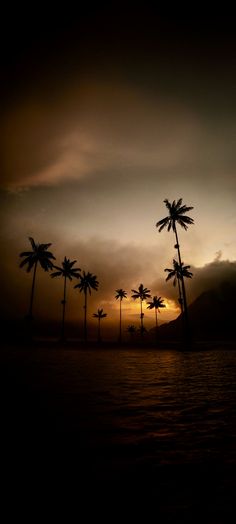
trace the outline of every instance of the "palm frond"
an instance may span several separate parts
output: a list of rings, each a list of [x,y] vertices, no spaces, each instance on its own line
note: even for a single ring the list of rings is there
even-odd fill
[[[157,230],[160,232],[168,225],[169,221],[169,217],[166,217],[162,219],[156,223],[156,227],[160,228]]]
[[[176,207],[175,205],[176,209],[177,210],[179,211],[182,204],[182,198],[180,198],[177,202]]]
[[[153,309],[154,307],[154,306],[153,302],[148,302],[149,306],[148,304],[147,309]]]
[[[186,226],[185,222],[179,219],[178,222],[178,223],[183,229],[187,231],[188,227]]]
[[[123,300],[123,298],[127,298],[127,292],[125,291],[121,288],[114,291],[118,294],[115,295],[116,300],[117,299]]]
[[[58,275],[56,276],[61,276],[67,278],[71,281],[74,278],[79,278],[80,276],[79,272],[82,270],[79,268],[74,268],[72,267],[76,261],[71,261],[65,257],[62,263],[61,267],[60,267],[53,265],[52,266],[59,271]],[[52,263],[49,261],[48,261],[48,262]]]
[[[176,203],[175,199],[171,204],[168,199],[165,199],[164,202],[169,212],[169,216],[162,219],[157,222],[156,225],[159,229],[158,231],[160,232],[167,226],[168,233],[171,229],[175,230],[175,226],[176,222],[183,228],[186,230],[188,225],[194,224],[194,220],[190,217],[186,216],[184,214],[193,209],[193,206],[182,205],[182,197]]]
[[[52,259],[56,260],[54,259],[56,259],[54,255],[52,253],[47,251],[45,254],[47,257],[47,258]]]
[[[184,214],[192,210],[193,209],[195,208],[192,206],[188,206],[184,205],[178,209],[178,213],[181,215],[182,214]]]
[[[83,290],[83,284],[80,282],[74,286],[74,289],[79,288],[81,293]]]
[[[60,266],[53,265],[53,269],[54,268],[61,272],[63,271],[63,268],[59,267]]]
[[[29,263],[29,259],[27,257],[25,260],[21,261],[20,265],[19,266],[21,269],[25,264]]]
[[[19,256],[22,257],[24,256],[29,257],[27,256],[32,256],[32,252],[22,252],[22,254],[21,252]]]
[[[39,263],[44,270],[47,271],[53,268],[52,259],[56,260],[55,259],[54,255],[50,252],[47,251],[47,249],[52,243],[42,244],[36,244],[33,238],[29,237],[30,242],[32,247],[32,251],[25,251],[20,253],[20,257],[26,257],[26,260],[19,266],[22,267],[28,263],[27,272],[29,272],[35,264]]]
[[[150,293],[149,295],[150,290],[148,288],[144,288],[143,284],[140,284],[138,290],[136,290],[132,289],[133,295],[131,295],[131,299],[132,298],[135,300],[139,298],[141,301],[146,300],[146,299],[151,297]]]
[[[27,272],[30,272],[35,263],[34,260],[30,260],[29,259],[28,264]]]
[[[53,244],[50,243],[46,243],[48,244],[40,244],[38,245],[38,249],[41,251],[46,251],[48,248],[49,247]]]
[[[57,271],[53,273],[52,272],[50,276],[53,277],[51,278],[57,277],[62,275],[62,271]]]
[[[81,293],[82,291],[85,293],[88,291],[91,296],[91,290],[98,290],[99,283],[97,280],[97,276],[89,272],[85,273],[85,271],[83,271],[83,275],[76,275],[80,280],[79,284],[76,285],[75,288],[79,288]]]
[[[31,237],[29,237],[29,240],[31,244],[33,250],[37,249],[36,248],[36,245],[34,239]]]
[[[103,308],[99,309],[98,308],[97,313],[95,313],[94,312],[93,317],[100,318],[105,318],[107,315],[107,313],[103,313]]]
[[[53,268],[53,264],[48,260],[44,259],[40,260],[39,261],[41,266],[45,271],[49,271],[48,270]]]
[[[166,206],[169,211],[171,210],[171,204],[168,199],[164,199],[164,201],[162,202],[164,202]]]

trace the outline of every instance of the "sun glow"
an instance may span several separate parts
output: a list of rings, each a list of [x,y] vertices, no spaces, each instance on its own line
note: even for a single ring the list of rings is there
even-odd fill
[[[122,319],[124,323],[136,324],[140,322],[141,304],[139,299],[135,300],[128,297],[127,299],[123,299],[121,303],[122,315]],[[168,322],[175,319],[180,313],[180,309],[174,300],[164,298],[164,303],[166,307],[161,309],[157,313],[159,323]],[[120,300],[102,300],[98,303],[100,308],[101,306],[108,315],[107,320],[108,323],[115,323],[119,317],[120,305]],[[142,310],[144,321],[150,326],[155,323],[155,310],[147,308],[148,301],[142,301]]]

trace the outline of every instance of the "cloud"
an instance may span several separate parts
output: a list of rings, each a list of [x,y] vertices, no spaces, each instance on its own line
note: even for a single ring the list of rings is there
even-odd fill
[[[198,268],[191,267],[191,269],[194,274],[194,277],[189,288],[189,300],[192,301],[203,292],[211,289],[218,288],[221,284],[226,282],[234,286],[236,285],[236,261],[222,260],[220,258],[220,252],[218,252],[216,258],[211,262],[202,267]]]
[[[198,149],[202,146],[200,137],[202,132],[201,123],[197,115],[188,108],[174,100],[159,94],[149,97],[143,91],[125,84],[97,83],[70,87],[50,105],[42,98],[34,96],[24,99],[6,112],[2,126],[4,167],[2,175],[2,183],[11,190],[29,187],[55,185],[83,178],[89,175],[94,176],[103,171],[108,179],[125,169],[129,170],[133,168],[140,170],[155,170],[160,173],[190,165],[197,156]]]
[[[195,300],[200,294],[206,291],[220,287],[220,285],[226,282],[233,286],[236,286],[236,261],[221,260],[221,251],[218,251],[214,260],[202,267],[195,267],[192,264],[190,270],[194,276],[190,279],[185,279],[185,283],[187,292],[187,300],[189,304]],[[163,279],[159,278],[152,282],[151,286],[158,288],[165,297],[176,300],[178,295],[178,288],[173,286],[171,281],[166,283]]]

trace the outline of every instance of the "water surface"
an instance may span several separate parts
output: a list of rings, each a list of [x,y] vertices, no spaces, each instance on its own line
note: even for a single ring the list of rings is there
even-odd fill
[[[172,491],[172,500],[193,500],[188,491],[188,479],[196,491],[196,473],[202,475],[198,488],[209,495],[209,482],[212,489],[212,508],[220,500],[220,507],[230,507],[232,494],[235,488],[236,437],[236,351],[226,349],[206,351],[184,352],[168,350],[113,349],[85,350],[48,348],[44,347],[25,351],[13,350],[5,356],[4,365],[5,389],[4,432],[7,442],[14,435],[15,449],[27,440],[38,449],[47,449],[54,458],[57,452],[58,464],[73,463],[84,478],[88,473],[93,482],[125,480],[148,482],[162,490],[162,494]],[[181,484],[180,471],[186,471],[185,482]]]

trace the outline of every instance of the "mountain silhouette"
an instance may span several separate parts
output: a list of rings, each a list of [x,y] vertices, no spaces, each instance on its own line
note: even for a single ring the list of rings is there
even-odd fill
[[[223,282],[217,287],[204,292],[193,301],[188,307],[190,328],[192,335],[195,340],[236,340],[235,317],[235,308],[236,286],[228,282]],[[181,314],[176,320],[161,325],[159,329],[159,334],[162,339],[175,339],[180,337],[183,329],[183,319]]]

